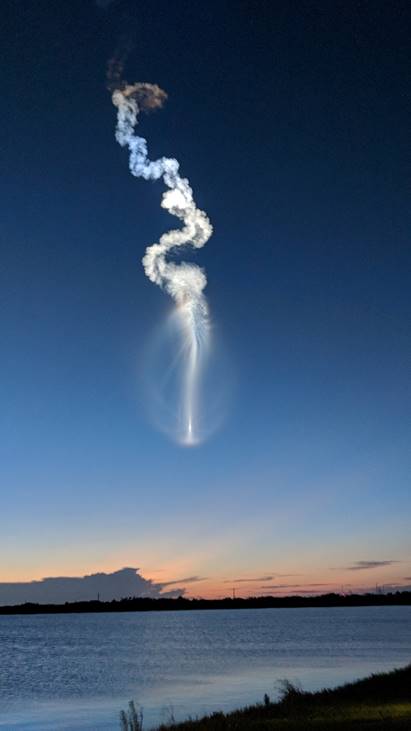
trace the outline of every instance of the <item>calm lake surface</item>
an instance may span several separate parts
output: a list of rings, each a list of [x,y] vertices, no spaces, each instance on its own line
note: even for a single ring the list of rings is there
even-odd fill
[[[143,706],[145,730],[170,717],[171,708],[177,720],[219,709],[227,710],[262,699],[265,691],[275,698],[278,680],[284,678],[299,682],[307,689],[316,689],[407,664],[411,661],[411,607],[363,607],[351,608],[266,609],[67,615],[0,616],[0,729],[24,729],[32,731],[119,731],[119,712],[132,698]]]

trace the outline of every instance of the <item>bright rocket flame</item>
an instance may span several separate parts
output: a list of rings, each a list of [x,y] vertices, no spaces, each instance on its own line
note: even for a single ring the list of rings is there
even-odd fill
[[[188,446],[196,444],[199,440],[198,411],[198,393],[200,372],[204,351],[208,344],[209,335],[207,310],[200,312],[195,311],[200,307],[198,302],[187,301],[178,308],[184,345],[184,358],[182,418],[184,433],[182,442]],[[202,301],[201,305],[202,310],[206,304]]]
[[[181,443],[191,446],[199,442],[198,416],[199,378],[204,353],[209,343],[209,322],[208,307],[203,292],[207,282],[204,271],[197,265],[184,262],[176,264],[167,260],[167,254],[178,246],[191,245],[200,249],[212,235],[213,230],[207,215],[196,207],[188,179],[180,177],[177,159],[163,157],[154,161],[148,160],[147,141],[135,133],[139,110],[149,110],[161,107],[167,96],[157,85],[145,83],[123,84],[112,93],[112,100],[117,109],[117,119],[116,138],[121,146],[127,146],[130,152],[129,165],[132,175],[149,180],[162,178],[168,189],[163,193],[161,206],[183,222],[183,227],[163,234],[158,242],[147,248],[143,260],[145,272],[149,279],[166,290],[175,301],[181,328],[183,364],[182,415],[183,425]]]

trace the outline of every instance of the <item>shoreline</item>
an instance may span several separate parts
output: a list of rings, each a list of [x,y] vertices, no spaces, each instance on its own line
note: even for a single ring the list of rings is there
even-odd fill
[[[163,724],[154,731],[224,731],[234,729],[238,731],[279,731],[283,729],[290,731],[305,731],[309,729],[344,731],[378,731],[382,729],[401,729],[405,731],[411,729],[411,663],[405,667],[384,673],[374,674],[365,678],[330,689],[327,688],[316,692],[305,691],[285,680],[283,684],[279,702],[272,702],[266,694],[263,702],[228,713],[217,713],[197,719],[191,719],[178,723]]]
[[[22,604],[0,606],[0,615],[68,614],[85,613],[142,612],[218,610],[225,609],[237,610],[245,609],[292,608],[311,608],[386,606],[411,606],[411,591],[380,594],[326,594],[317,596],[303,597],[296,595],[281,597],[270,596],[264,597],[209,599],[190,599],[183,597],[172,599],[152,598],[125,598],[120,600],[104,601],[98,600],[67,602],[61,604],[28,602]]]

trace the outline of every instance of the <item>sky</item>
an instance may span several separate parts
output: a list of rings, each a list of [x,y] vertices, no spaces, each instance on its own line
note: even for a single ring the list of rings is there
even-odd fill
[[[2,58],[0,282],[1,371],[0,464],[0,584],[138,568],[142,577],[162,587],[174,582],[191,596],[253,595],[411,584],[410,493],[410,355],[409,57],[410,7],[408,2],[333,2],[164,1],[6,0],[2,7],[0,50]],[[159,84],[169,94],[165,108],[142,118],[139,130],[148,140],[151,157],[176,156],[193,186],[196,202],[209,216],[215,232],[203,250],[184,256],[206,268],[214,347],[212,358],[223,419],[208,441],[185,450],[156,428],[145,380],[153,339],[170,311],[171,299],[145,277],[141,261],[145,248],[176,222],[160,206],[163,183],[138,181],[129,174],[127,154],[114,140],[115,112],[105,83],[106,63],[124,37],[131,42],[125,78]]]

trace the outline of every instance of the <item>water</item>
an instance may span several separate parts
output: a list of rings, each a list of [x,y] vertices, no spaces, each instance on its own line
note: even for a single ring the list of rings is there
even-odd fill
[[[15,616],[0,616],[0,730],[23,729],[30,731],[119,731],[118,713],[132,698],[143,705],[146,730],[173,714],[177,720],[218,709],[227,710],[262,699],[265,691],[275,698],[278,679],[285,678],[301,682],[305,689],[316,689],[407,664],[411,661],[411,607],[363,607],[359,608],[328,608],[195,611],[188,612]]]

